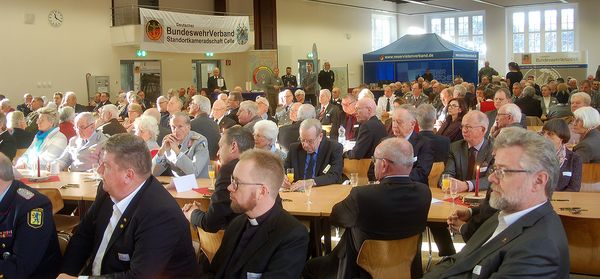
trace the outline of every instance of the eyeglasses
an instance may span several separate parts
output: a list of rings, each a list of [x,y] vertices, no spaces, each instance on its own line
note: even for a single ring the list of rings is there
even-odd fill
[[[394,164],[394,161],[390,160],[386,158],[381,158],[373,156],[371,156],[371,161],[374,165],[376,162],[376,160],[386,160],[392,164]]]
[[[76,127],[77,130],[82,130],[86,129],[95,124],[95,122],[94,124],[93,122],[83,127],[77,126]]]
[[[303,144],[307,144],[312,145],[316,143],[318,139],[319,138],[311,139],[304,139],[298,138],[298,141]]]
[[[250,183],[240,182],[235,178],[232,176],[230,180],[231,181],[231,185],[233,189],[234,192],[238,190],[240,184],[241,185],[264,185],[261,183]]]
[[[451,104],[447,106],[450,108],[457,108],[460,106],[455,104]]]
[[[473,126],[465,125],[461,125],[461,129],[468,131],[469,131],[475,128],[482,127],[484,126]]]
[[[510,169],[502,168],[497,166],[493,166],[489,169],[489,173],[488,176],[493,174],[500,180],[502,180],[507,173],[531,173],[534,171],[522,169],[524,170]]]

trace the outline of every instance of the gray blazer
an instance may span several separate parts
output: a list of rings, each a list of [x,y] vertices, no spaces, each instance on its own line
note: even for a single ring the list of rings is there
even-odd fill
[[[551,203],[547,202],[523,216],[487,243],[486,242],[491,236],[498,225],[498,212],[489,218],[473,235],[461,252],[447,258],[436,266],[422,278],[569,278],[569,255],[567,239],[559,217],[553,209]]]
[[[448,174],[457,179],[466,182],[468,165],[468,143],[464,140],[460,140],[450,144],[450,152],[443,174]],[[493,144],[489,138],[486,138],[478,153],[477,152],[476,164],[480,166],[480,190],[485,190],[489,187],[489,182],[487,178],[487,169],[490,167],[493,160]],[[475,186],[475,179],[471,179],[471,183]],[[440,179],[439,183],[441,183],[441,175]]]
[[[600,150],[598,147],[600,144],[600,131],[596,129],[592,129],[587,133],[573,149],[573,151],[581,157],[583,163],[600,163]]]
[[[79,137],[72,137],[63,153],[58,159],[61,170],[65,170],[70,169],[70,171],[84,172],[92,169],[94,164],[99,164],[101,153],[105,143],[108,138],[105,134],[95,131],[86,143]]]
[[[175,155],[170,149],[161,156],[157,154],[152,161],[152,171],[153,175],[158,176],[162,174],[169,166],[174,176],[182,176],[190,174],[194,174],[196,178],[208,178],[209,153],[207,139],[203,136],[191,130],[188,135],[182,142],[179,155]]]
[[[550,97],[550,102],[548,107],[546,107],[544,99],[544,97],[540,97],[540,106],[542,110],[542,114],[545,115],[547,115],[548,114],[551,107],[552,107],[559,103],[555,97]]]

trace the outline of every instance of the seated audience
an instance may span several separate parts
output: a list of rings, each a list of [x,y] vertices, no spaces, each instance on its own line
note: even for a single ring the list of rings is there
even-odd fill
[[[319,186],[340,183],[342,182],[343,163],[342,152],[343,148],[341,144],[335,141],[329,139],[323,135],[321,123],[316,119],[306,119],[300,124],[299,133],[299,142],[292,143],[285,162],[285,168],[294,168],[294,182],[291,183],[287,180],[284,181],[284,186],[293,189],[291,190],[301,189],[306,186]]]
[[[157,151],[160,147],[157,142],[157,138],[159,131],[159,126],[158,122],[155,118],[148,115],[142,115],[135,120],[133,124],[133,131],[135,135],[143,139],[147,146],[150,151],[156,150]]]
[[[15,166],[18,168],[26,168],[32,170],[37,169],[38,165],[45,170],[49,163],[56,160],[62,153],[67,145],[67,138],[58,130],[58,117],[56,109],[44,107],[36,111],[39,116],[37,119],[37,125],[39,130],[36,134],[32,143],[29,147],[18,160]]]
[[[9,132],[6,127],[7,121],[6,115],[0,111],[0,153],[2,153],[9,158],[11,162],[14,158],[16,154],[16,149],[17,144],[13,136]]]
[[[112,104],[108,104],[101,107],[99,112],[100,118],[99,120],[101,124],[96,128],[102,133],[108,136],[110,136],[121,133],[127,133],[127,130],[119,123],[118,119],[118,110],[116,106]]]
[[[330,220],[333,225],[346,228],[336,248],[327,256],[314,258],[308,261],[303,274],[303,278],[366,278],[370,277],[365,271],[356,265],[356,260],[359,250],[364,240],[371,239],[387,240],[398,239],[419,235],[424,231],[431,202],[431,193],[429,187],[425,184],[412,181],[409,177],[413,163],[412,145],[403,138],[384,139],[377,147],[373,156],[375,167],[375,174],[379,184],[366,185],[353,188],[345,199],[334,206],[331,212]],[[415,260],[411,270],[411,275],[418,278],[422,273],[420,262]],[[420,258],[421,251],[418,248],[416,257]]]
[[[549,119],[560,118],[568,117],[573,115],[571,111],[571,109],[568,103],[569,103],[569,98],[570,96],[568,92],[564,91],[559,91],[555,96],[557,103],[556,105],[550,107],[546,116],[548,120]]]
[[[277,123],[277,121],[270,115],[269,110],[270,106],[269,101],[267,98],[260,96],[256,98],[256,103],[258,107],[258,116],[260,116],[261,120],[269,120],[275,123]]]
[[[450,140],[446,137],[434,134],[433,131],[434,125],[436,121],[436,111],[433,105],[429,104],[423,104],[416,109],[417,117],[416,115],[417,122],[419,129],[419,135],[430,139],[431,143],[431,147],[433,154],[433,162],[443,162],[445,163],[448,157],[450,145]]]
[[[176,112],[171,116],[170,123],[172,133],[165,137],[157,154],[152,160],[152,173],[157,176],[163,174],[165,170],[170,169],[171,174],[175,176],[182,176],[192,174],[197,178],[208,178],[208,172],[209,156],[207,138],[191,130],[190,118],[185,112]]]
[[[75,114],[75,110],[68,106],[64,106],[66,107],[63,107],[58,110],[59,116],[59,128],[60,132],[64,134],[68,141],[73,137],[76,135],[74,124]]]
[[[597,129],[600,124],[600,115],[597,110],[591,107],[582,107],[573,112],[575,119],[573,123],[573,129],[580,137],[580,141],[572,150],[581,157],[583,163],[599,163],[600,161],[600,135],[600,131]]]
[[[320,121],[322,125],[331,125],[329,136],[330,139],[337,141],[338,139],[340,123],[340,112],[337,106],[330,104],[331,98],[331,92],[327,89],[321,89],[318,98],[319,103],[316,109],[316,118]]]
[[[62,104],[62,106],[69,106],[73,108],[74,108],[76,113],[79,113],[87,111],[87,108],[77,102],[77,97],[75,93],[76,92],[68,91],[70,92],[65,92],[65,95]]]
[[[128,133],[133,133],[133,124],[135,120],[143,114],[143,111],[142,106],[136,103],[133,103],[128,105],[127,109],[127,113],[128,117],[122,122],[123,127],[127,130]]]
[[[1,264],[0,271],[5,278],[56,278],[59,272],[61,257],[56,230],[52,213],[52,204],[48,198],[34,189],[15,179],[11,162],[6,156],[0,153],[0,192],[2,196],[0,200],[0,206],[3,215],[0,221],[3,238],[1,250],[3,257]]]
[[[216,100],[213,104],[211,115],[212,119],[219,125],[219,130],[222,131],[231,127],[238,124],[234,120],[226,115],[227,113],[227,106],[226,101],[220,100]]]
[[[279,189],[284,179],[284,170],[280,159],[271,152],[256,149],[245,152],[236,166],[231,177],[231,183],[228,188],[230,194],[232,211],[241,215],[232,220],[225,232],[221,245],[213,259],[210,265],[210,275],[203,275],[207,278],[244,278],[248,277],[279,278],[299,278],[305,262],[308,249],[308,234],[306,229],[298,220],[283,209],[279,195]]]
[[[352,150],[345,151],[343,157],[353,159],[361,159],[370,158],[373,154],[375,148],[383,138],[387,136],[387,134],[384,126],[376,116],[376,106],[375,101],[371,98],[362,98],[357,101],[356,108],[356,116],[357,120],[360,124],[357,137],[356,135],[356,143]]]
[[[159,122],[160,126],[168,129],[169,127],[169,121],[170,115],[168,111],[167,110],[167,105],[169,101],[168,97],[163,96],[159,96],[157,99],[157,109],[160,114],[160,117]]]
[[[540,103],[542,111],[542,117],[544,117],[548,118],[547,116],[550,111],[550,109],[558,104],[558,102],[556,98],[551,95],[550,85],[542,85],[541,89],[542,95],[540,99]]]
[[[344,127],[345,131],[345,139],[349,141],[355,141],[356,137],[358,134],[358,128],[359,124],[356,117],[356,107],[355,105],[357,100],[355,95],[348,94],[342,98],[341,106],[343,111],[343,113],[341,117],[341,121],[340,125]]]
[[[33,97],[31,94],[27,93],[25,93],[23,97],[24,101],[24,103],[17,105],[17,110],[22,112],[24,115],[24,117],[27,117],[28,114],[31,113],[31,108],[30,108]]]
[[[262,120],[257,122],[254,126],[254,130],[253,137],[254,135],[255,148],[267,150],[272,152],[276,154],[284,161],[286,157],[286,153],[277,148],[276,143],[279,130],[275,122],[268,120]]]
[[[177,203],[172,196],[151,173],[150,153],[143,140],[133,135],[126,133],[113,136],[107,140],[98,172],[102,178],[94,203],[83,218],[78,228],[68,244],[64,256],[61,271],[72,276],[85,276],[153,278],[194,278],[198,276],[198,267],[191,238],[189,225]]]
[[[294,94],[296,101],[297,102],[301,104],[310,104],[310,100],[307,100],[305,99],[306,95],[305,91],[301,89],[297,89],[294,93]]]
[[[258,113],[258,106],[256,102],[247,100],[241,103],[237,111],[238,123],[248,130],[248,131],[253,132],[253,127],[256,123],[262,119]]]
[[[299,137],[299,128],[302,121],[306,119],[316,118],[315,110],[313,106],[309,104],[304,104],[297,102],[292,105],[290,112],[290,119],[292,119],[292,124],[280,127],[278,138],[278,142],[283,152],[289,152],[291,144],[297,142]]]
[[[241,91],[233,91],[229,93],[227,100],[227,105],[228,111],[226,115],[229,118],[234,121],[235,124],[239,124],[238,115],[238,111],[240,107],[241,103],[244,99],[241,93]]]
[[[526,86],[523,90],[522,97],[518,98],[514,103],[521,109],[522,113],[526,116],[530,116],[541,117],[542,113],[541,105],[540,104],[540,100],[536,99],[536,95],[535,88],[531,86]]]
[[[254,141],[250,132],[238,126],[225,130],[225,131],[219,142],[219,160],[220,168],[217,173],[214,186],[215,190],[210,199],[210,203],[206,212],[200,210],[196,203],[190,203],[185,205],[182,209],[186,217],[192,225],[199,227],[205,231],[215,233],[219,230],[226,229],[231,221],[240,214],[232,211],[231,204],[230,194],[227,188],[231,183],[232,173],[237,164],[242,153],[254,147]]]
[[[293,93],[288,89],[285,90],[284,99],[284,103],[277,106],[277,108],[275,114],[275,118],[277,122],[278,125],[282,126],[291,124],[292,122],[289,115],[290,115],[290,110],[293,103],[294,97]]]
[[[566,235],[560,220],[549,201],[558,179],[559,168],[555,150],[550,142],[533,132],[512,127],[504,130],[496,139],[494,143],[495,162],[489,175],[493,190],[490,194],[489,205],[499,210],[481,225],[459,253],[444,259],[429,272],[423,278],[468,278],[474,275],[480,278],[506,278],[515,276],[537,278],[569,278],[569,253]]]
[[[27,128],[26,126],[25,130],[28,132],[34,134],[38,132],[37,120],[39,116],[38,109],[43,108],[44,106],[44,102],[42,98],[40,97],[35,97],[31,103],[31,111],[28,115],[26,119]]]
[[[157,143],[161,143],[165,136],[171,133],[171,130],[169,126],[169,128],[163,127],[160,123],[161,119],[161,115],[157,108],[150,108],[145,111],[144,112],[142,116],[149,116],[155,119],[156,119],[157,123],[159,123],[158,126],[158,134],[156,140]],[[135,126],[135,121],[134,124]]]
[[[437,130],[437,134],[449,138],[451,142],[454,142],[463,139],[461,129],[461,123],[464,116],[468,111],[467,106],[463,98],[453,98],[448,103],[447,110],[447,114],[446,118],[439,129]]]
[[[582,166],[582,161],[579,155],[566,148],[566,144],[569,140],[570,136],[568,125],[563,119],[553,119],[546,122],[543,127],[541,133],[543,135],[552,142],[556,150],[560,168],[559,179],[555,191],[569,191],[578,192],[581,186]]]
[[[200,134],[207,138],[210,159],[215,160],[218,148],[218,144],[220,137],[220,132],[219,125],[214,121],[209,118],[208,114],[211,110],[210,100],[206,97],[201,95],[193,95],[191,98],[188,108],[188,112],[193,119],[191,121],[191,130]]]
[[[32,142],[35,134],[25,131],[26,125],[25,118],[23,112],[19,111],[10,112],[7,116],[7,124],[8,130],[15,140],[16,144],[16,148],[19,149],[28,148]]]
[[[58,159],[57,161],[59,164],[61,170],[67,170],[81,172],[92,170],[94,165],[99,165],[101,160],[101,153],[105,143],[108,138],[107,136],[94,129],[95,119],[92,113],[84,112],[77,115],[75,119],[75,124],[76,136],[70,139],[66,148]]]
[[[495,138],[500,132],[503,128],[510,127],[518,127],[522,128],[520,122],[521,116],[521,112],[518,106],[512,103],[508,103],[500,107],[497,112],[495,130],[491,133],[491,137]]]

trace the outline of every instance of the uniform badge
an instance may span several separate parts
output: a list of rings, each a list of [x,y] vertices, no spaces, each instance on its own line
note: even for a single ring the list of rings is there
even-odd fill
[[[18,194],[22,197],[27,200],[31,199],[34,195],[34,193],[24,188],[20,188],[17,190],[17,194]]]
[[[28,225],[33,228],[39,228],[43,226],[43,209],[41,208],[35,208],[30,211],[28,215]]]

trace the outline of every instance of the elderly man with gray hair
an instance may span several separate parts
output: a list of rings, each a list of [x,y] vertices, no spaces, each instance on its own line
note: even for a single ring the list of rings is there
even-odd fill
[[[238,121],[240,125],[247,129],[251,132],[253,131],[253,127],[257,121],[263,120],[262,119],[259,114],[258,110],[258,106],[256,102],[247,100],[240,103],[240,106],[237,112]]]
[[[294,119],[293,118],[293,114],[297,105],[296,121],[289,125],[284,126],[280,127],[279,135],[278,139],[281,149],[286,153],[289,149],[291,144],[298,141],[299,135],[299,130],[301,122],[306,119],[316,118],[315,108],[309,104],[294,103],[290,111],[290,118]]]
[[[208,116],[211,110],[210,100],[206,97],[201,95],[193,95],[191,99],[188,110],[188,113],[194,118],[191,121],[191,130],[202,135],[207,138],[209,152],[211,160],[215,160],[218,148],[218,143],[220,139],[220,132],[219,125]]]
[[[164,137],[162,144],[157,154],[152,161],[152,173],[155,175],[161,175],[169,168],[173,176],[182,176],[192,174],[197,178],[208,178],[209,153],[207,139],[203,136],[191,130],[190,118],[185,112],[176,112],[171,116],[170,123],[172,133]]]
[[[75,92],[70,91],[66,92],[64,98],[62,102],[62,106],[66,105],[71,107],[74,108],[76,113],[79,113],[87,111],[86,107],[80,104],[78,104],[77,99]]]
[[[108,137],[102,133],[96,131],[94,126],[95,122],[95,118],[91,112],[84,112],[77,115],[75,119],[75,126],[76,136],[70,139],[66,148],[58,159],[58,162],[61,170],[67,170],[79,172],[84,172],[92,170],[93,166],[100,164],[100,155],[103,149],[105,143]]]
[[[121,133],[127,133],[127,130],[119,122],[117,118],[118,116],[118,108],[113,104],[109,104],[101,107],[99,112],[100,114],[100,120],[102,124],[96,129],[100,130],[104,134],[110,136]]]
[[[518,127],[523,128],[520,124],[521,115],[521,111],[517,105],[512,103],[508,103],[500,107],[497,114],[496,119],[496,128],[491,134],[492,138],[496,138],[503,128],[510,127]]]
[[[66,106],[59,109],[58,108],[59,118],[59,129],[66,137],[68,142],[72,137],[76,135],[74,125],[75,111],[72,107]]]
[[[519,107],[524,115],[529,116],[541,117],[542,113],[540,102],[537,98],[535,88],[531,86],[526,86],[523,90],[521,97],[517,99],[514,103]]]

